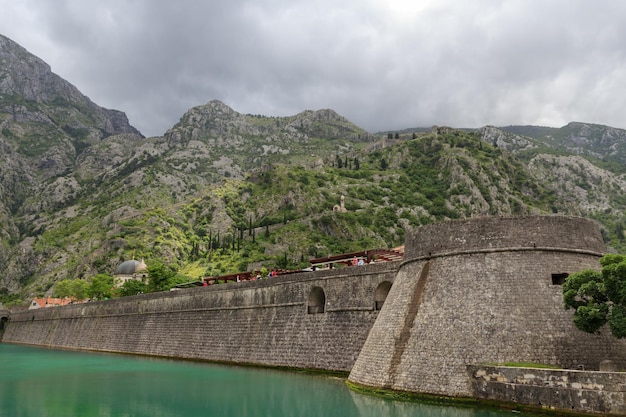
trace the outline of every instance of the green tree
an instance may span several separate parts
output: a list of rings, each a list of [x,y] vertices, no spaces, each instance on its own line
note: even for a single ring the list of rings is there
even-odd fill
[[[53,294],[56,297],[62,298],[65,297],[70,297],[72,294],[71,288],[72,282],[73,280],[69,279],[65,279],[56,283],[54,287]]]
[[[120,287],[115,291],[115,295],[120,297],[136,295],[138,294],[147,292],[148,289],[146,284],[141,281],[132,279],[134,280],[129,280],[123,283],[121,287]]]
[[[154,263],[148,267],[148,273],[149,281],[147,287],[148,291],[153,292],[162,291],[170,289],[175,276],[176,276],[176,271],[172,268],[162,263]]]
[[[85,280],[81,279],[72,280],[71,287],[71,296],[75,297],[78,300],[85,300],[88,296],[88,290],[90,283]]]
[[[53,293],[55,297],[72,297],[81,300],[87,298],[88,289],[90,285],[87,281],[80,279],[65,279],[56,283],[54,289]]]
[[[612,333],[617,339],[626,337],[626,255],[609,254],[600,259],[601,271],[591,270],[586,270],[570,275],[563,286],[563,296],[565,309],[571,308],[575,310],[573,322],[580,330],[591,333],[595,333],[608,323]]]
[[[108,299],[112,297],[112,292],[114,285],[114,280],[112,276],[105,274],[97,274],[91,278],[89,285],[87,289],[87,294],[91,299],[101,300]]]

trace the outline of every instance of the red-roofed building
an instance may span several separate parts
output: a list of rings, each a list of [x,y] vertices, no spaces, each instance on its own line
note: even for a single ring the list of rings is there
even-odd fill
[[[62,306],[72,303],[73,299],[67,297],[63,298],[43,297],[45,298],[34,298],[29,307],[29,309],[35,309],[51,307]]]

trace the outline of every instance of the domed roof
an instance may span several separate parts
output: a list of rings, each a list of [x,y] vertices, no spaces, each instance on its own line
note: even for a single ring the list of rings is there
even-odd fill
[[[124,262],[117,266],[115,271],[115,275],[131,275],[143,271],[144,271],[148,268],[142,259],[141,261],[133,260],[124,261]]]

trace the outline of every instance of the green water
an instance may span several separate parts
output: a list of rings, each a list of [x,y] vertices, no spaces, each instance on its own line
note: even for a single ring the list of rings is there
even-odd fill
[[[160,417],[231,416],[235,417],[258,416],[278,417],[291,416],[385,417],[392,416],[467,417],[496,417],[511,416],[510,412],[488,411],[383,400],[351,392],[340,379],[264,369],[222,366],[202,363],[175,361],[132,356],[56,350],[20,346],[0,343],[0,417],[82,417],[86,416],[111,417]]]

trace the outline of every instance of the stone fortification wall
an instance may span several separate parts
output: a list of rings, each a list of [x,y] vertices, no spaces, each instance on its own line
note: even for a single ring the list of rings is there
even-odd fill
[[[327,271],[317,271],[276,277],[254,282],[234,283],[123,298],[114,300],[12,313],[3,337],[2,342],[30,344],[60,348],[83,349],[235,363],[346,371],[350,370],[378,314],[375,310],[375,293],[380,283],[393,283],[399,262],[391,262]],[[310,295],[320,293],[312,288],[322,288],[325,298],[324,313],[309,314]]]
[[[531,406],[540,409],[560,409],[575,412],[626,415],[626,373],[570,370],[560,370],[487,366],[468,366],[468,372],[473,390],[473,396],[480,399],[496,400],[511,404],[519,404]]]
[[[590,335],[576,329],[571,320],[572,312],[564,309],[562,302],[562,287],[558,284],[563,275],[590,268],[597,270],[604,246],[598,227],[592,221],[567,217],[530,217],[526,218],[483,218],[450,222],[422,227],[406,240],[405,258],[378,318],[349,377],[352,382],[368,386],[435,395],[472,397],[472,390],[466,372],[466,365],[515,361],[536,362],[570,368],[598,369],[599,361],[612,358],[620,369],[626,368],[626,344],[606,334]]]

